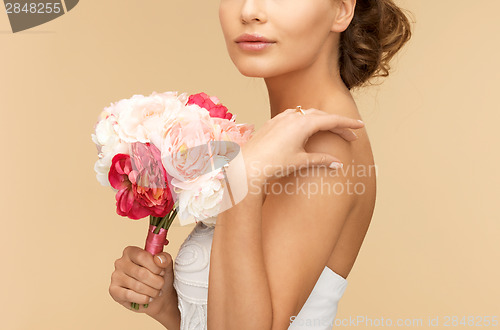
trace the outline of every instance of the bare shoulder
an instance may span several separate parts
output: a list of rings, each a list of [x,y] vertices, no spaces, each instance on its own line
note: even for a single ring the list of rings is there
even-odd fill
[[[328,267],[343,277],[347,278],[354,264],[370,224],[376,202],[377,169],[367,131],[370,126],[366,126],[354,131],[358,136],[357,140],[350,142],[344,140],[339,136],[330,132],[319,132],[311,137],[305,148],[309,152],[327,152],[342,160],[344,167],[338,171],[339,175],[343,175],[344,179],[335,183],[336,187],[335,192],[337,200],[339,195],[352,197],[348,201],[353,204],[351,210],[347,216],[334,248],[327,263]],[[356,104],[348,102],[326,110],[332,113],[363,120],[359,114]]]
[[[315,152],[328,153],[340,159],[344,165],[342,169],[338,171],[338,175],[343,176],[342,187],[338,181],[337,184],[338,192],[344,193],[351,197],[351,201],[353,204],[353,211],[348,218],[346,222],[350,222],[349,218],[366,219],[368,223],[374,208],[376,195],[376,179],[378,172],[375,162],[367,130],[369,129],[365,121],[365,126],[359,129],[353,130],[358,137],[355,141],[346,141],[340,136],[329,131],[321,131],[316,133],[309,138],[304,148],[308,152]],[[344,97],[322,110],[326,112],[340,115],[356,119],[363,120],[353,99],[349,97]]]
[[[345,166],[358,162],[366,164],[373,163],[373,156],[366,126],[352,131],[359,137],[354,141],[347,141],[340,136],[330,131],[320,131],[312,135],[308,140],[304,148],[308,152],[320,152],[329,153],[342,160]],[[355,119],[363,120],[353,99],[349,97],[342,97],[321,110],[331,114],[335,114]]]

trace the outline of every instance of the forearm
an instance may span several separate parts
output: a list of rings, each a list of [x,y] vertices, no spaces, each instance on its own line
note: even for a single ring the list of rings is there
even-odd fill
[[[172,297],[172,302],[168,306],[168,307],[163,310],[159,313],[154,315],[149,315],[154,319],[164,326],[167,330],[180,330],[181,317],[180,312],[177,306],[177,295],[174,296],[176,297]]]
[[[255,329],[270,330],[272,323],[272,308],[270,290],[263,257],[262,236],[262,212],[263,196],[261,184],[251,185],[249,180],[249,192],[243,200],[231,208],[218,215],[212,243],[210,266],[208,304],[208,330]]]

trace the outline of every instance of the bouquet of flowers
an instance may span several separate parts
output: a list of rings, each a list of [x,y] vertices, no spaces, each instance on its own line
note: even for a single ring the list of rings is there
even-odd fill
[[[149,228],[144,249],[154,255],[163,251],[163,247],[168,244],[167,232],[177,214],[181,225],[201,221],[210,226],[215,225],[216,214],[220,213],[224,191],[228,186],[224,168],[238,153],[241,146],[252,137],[254,127],[250,124],[236,124],[235,117],[216,97],[201,93],[190,95],[185,93],[171,92],[159,93],[153,92],[150,96],[134,95],[130,98],[113,103],[102,111],[94,127],[95,133],[90,136],[97,147],[98,157],[94,167],[97,179],[104,186],[111,186],[116,194],[116,210],[119,215],[136,220],[149,216]],[[132,303],[132,308],[139,309],[139,304]]]

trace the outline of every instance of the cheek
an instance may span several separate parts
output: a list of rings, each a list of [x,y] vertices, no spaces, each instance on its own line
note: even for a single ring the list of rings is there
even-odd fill
[[[301,21],[296,24],[290,24],[282,27],[283,38],[280,47],[280,52],[289,59],[288,65],[308,65],[318,57],[322,49],[323,44],[328,36],[328,29],[323,28],[317,24],[318,20],[311,20],[307,19]]]
[[[221,29],[226,40],[231,36],[231,28],[230,24],[229,24],[231,20],[230,15],[231,11],[228,5],[225,1],[221,1],[221,3],[219,6],[219,21]]]
[[[315,5],[301,1],[299,6],[295,6],[283,13],[283,9],[274,16],[279,21],[275,21],[275,27],[279,34],[283,40],[282,46],[288,51],[299,54],[311,54],[318,50],[323,42],[328,37],[329,31],[329,19],[327,8],[319,5],[313,0],[309,0]]]

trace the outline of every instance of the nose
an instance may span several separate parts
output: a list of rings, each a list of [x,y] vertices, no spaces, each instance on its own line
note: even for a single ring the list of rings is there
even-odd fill
[[[243,5],[241,11],[241,21],[244,25],[254,21],[263,23],[267,20],[264,9],[264,5],[263,0],[243,0]]]

